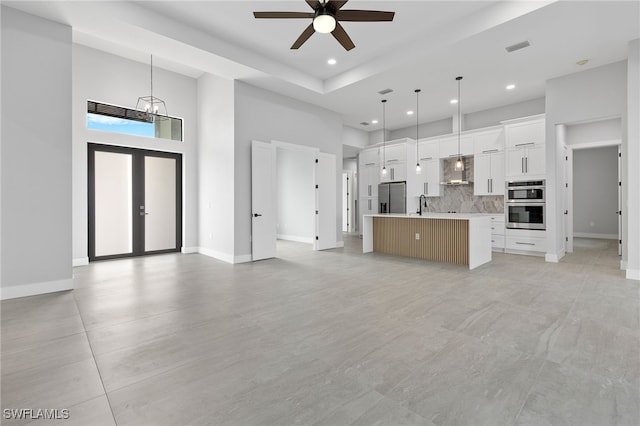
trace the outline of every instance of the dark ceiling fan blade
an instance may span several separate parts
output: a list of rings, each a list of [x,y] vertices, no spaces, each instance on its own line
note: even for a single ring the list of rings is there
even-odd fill
[[[348,1],[348,0],[341,1],[333,0],[329,0],[326,5],[330,5],[337,11],[343,7]]]
[[[313,24],[310,24],[303,32],[290,48],[293,49],[297,49],[303,45],[315,32],[314,27],[313,29]]]
[[[355,45],[340,23],[336,23],[336,27],[332,33],[331,33],[338,42],[348,51],[354,48]]]
[[[308,12],[310,13],[304,12],[253,12],[255,18],[262,19],[290,19],[313,18],[315,13]]]
[[[367,10],[339,10],[336,14],[336,19],[340,21],[365,22],[377,22],[392,21],[396,12],[377,11]]]
[[[321,7],[321,2],[317,0],[306,0],[306,2],[312,9],[316,10]]]

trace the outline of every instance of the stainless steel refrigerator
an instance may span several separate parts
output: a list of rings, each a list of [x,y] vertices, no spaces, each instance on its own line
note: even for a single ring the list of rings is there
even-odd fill
[[[378,187],[378,196],[379,206],[378,213],[406,213],[406,182],[395,182],[391,183],[381,183]]]

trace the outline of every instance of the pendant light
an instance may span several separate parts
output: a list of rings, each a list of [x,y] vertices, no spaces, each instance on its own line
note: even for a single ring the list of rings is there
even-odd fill
[[[383,141],[383,145],[382,149],[383,157],[383,165],[382,170],[381,172],[383,176],[386,176],[387,172],[386,167],[386,154],[385,150],[386,134],[386,104],[387,100],[383,98],[382,102],[383,112],[383,135],[382,133]]]
[[[136,107],[136,110],[140,111],[145,119],[150,122],[154,122],[157,120],[168,119],[166,104],[162,99],[158,98],[153,95],[153,55],[151,55],[150,66],[150,95],[139,97]]]
[[[416,94],[416,149],[416,156],[417,162],[415,172],[416,170],[416,175],[420,175],[421,173],[421,167],[419,161],[419,142],[418,144],[419,136],[419,104],[418,100],[421,89],[417,89],[414,91]]]
[[[460,143],[461,139],[461,131],[462,121],[461,110],[460,87],[460,83],[463,77],[459,76],[455,78],[458,82],[458,100],[457,104],[458,110],[458,149],[457,154],[458,154],[456,162],[454,168],[455,171],[464,171],[464,163],[463,158],[461,155]]]

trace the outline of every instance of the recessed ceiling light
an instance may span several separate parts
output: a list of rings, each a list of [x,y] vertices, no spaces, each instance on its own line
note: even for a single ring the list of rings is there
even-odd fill
[[[405,113],[408,115],[413,115],[414,113],[414,111],[410,110]]]
[[[512,90],[515,89],[515,84],[510,84],[506,86],[507,91],[508,90]]]
[[[583,59],[578,61],[577,60],[576,64],[581,66],[586,64],[590,61],[587,59]]]
[[[337,60],[333,58],[329,58],[331,59],[328,59],[327,63],[330,65],[335,65],[337,62]]]
[[[372,124],[376,124],[379,122],[377,121],[379,120],[375,119],[371,121]]]
[[[450,100],[450,103],[453,104],[457,104],[458,102],[458,100],[457,99],[454,99]]]

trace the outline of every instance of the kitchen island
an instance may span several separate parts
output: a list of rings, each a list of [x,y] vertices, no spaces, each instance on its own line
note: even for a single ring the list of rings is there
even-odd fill
[[[363,253],[376,252],[418,258],[435,261],[466,265],[471,269],[491,261],[492,257],[491,238],[491,220],[489,215],[485,214],[463,213],[426,213],[421,216],[416,214],[376,214],[363,216],[362,232],[363,240]]]

